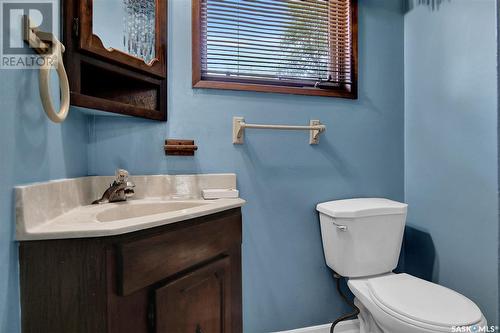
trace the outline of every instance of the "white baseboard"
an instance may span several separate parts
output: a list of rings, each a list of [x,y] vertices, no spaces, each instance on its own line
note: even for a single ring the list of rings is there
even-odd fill
[[[287,331],[275,332],[276,333],[330,333],[331,324],[326,324],[324,325],[314,326]],[[348,320],[350,321],[345,321],[338,324],[335,329],[335,333],[359,333],[359,320]]]

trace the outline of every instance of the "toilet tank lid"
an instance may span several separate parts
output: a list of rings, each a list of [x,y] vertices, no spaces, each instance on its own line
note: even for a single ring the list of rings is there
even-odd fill
[[[383,198],[358,198],[354,199],[348,199],[331,201],[318,204],[316,208],[318,211],[331,217],[344,218],[353,218],[374,216],[381,215],[405,214],[407,210],[407,204],[398,202]]]

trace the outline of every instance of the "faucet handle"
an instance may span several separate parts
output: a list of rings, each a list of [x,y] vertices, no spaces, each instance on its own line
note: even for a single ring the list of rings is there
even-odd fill
[[[123,169],[117,169],[115,173],[115,178],[116,182],[121,183],[125,183],[127,182],[129,177],[129,173],[127,170]]]
[[[135,192],[134,190],[135,186],[135,184],[133,182],[129,181],[127,181],[125,185],[124,192],[126,198],[130,198],[130,197],[134,196]]]

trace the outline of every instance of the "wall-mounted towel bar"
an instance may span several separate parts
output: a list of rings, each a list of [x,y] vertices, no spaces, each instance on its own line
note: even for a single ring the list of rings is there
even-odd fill
[[[326,130],[326,126],[322,124],[319,120],[311,120],[309,126],[283,125],[254,124],[247,124],[243,117],[233,117],[233,144],[244,144],[244,132],[246,128],[253,129],[264,129],[287,130],[305,130],[310,132],[309,144],[313,145],[319,143],[319,138],[320,134]]]

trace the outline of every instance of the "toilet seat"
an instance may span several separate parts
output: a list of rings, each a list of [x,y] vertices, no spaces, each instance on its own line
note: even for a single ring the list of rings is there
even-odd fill
[[[411,320],[423,324],[440,327],[465,326],[476,324],[481,321],[482,317],[480,309],[470,300],[464,296],[450,289],[444,287],[406,274],[396,274],[367,280],[370,293],[374,300],[384,309],[393,312],[397,317]]]
[[[351,279],[348,284],[355,295],[380,324],[391,323],[393,328],[398,327],[398,332],[451,332],[453,326],[460,326],[487,325],[480,310],[474,303],[464,296],[447,288],[420,279],[407,274],[388,274],[382,276],[360,279]]]
[[[389,317],[393,318],[400,323],[405,326],[410,326],[415,329],[422,330],[422,332],[445,332],[449,333],[452,332],[452,327],[455,327],[457,325],[446,326],[442,326],[429,324],[422,322],[420,322],[404,316],[388,308],[387,308],[376,300],[374,300],[374,304],[381,310]],[[478,325],[482,326],[483,320],[479,321],[479,322],[468,325],[460,326],[461,327],[467,327],[471,326]],[[406,328],[404,331],[407,332]]]

